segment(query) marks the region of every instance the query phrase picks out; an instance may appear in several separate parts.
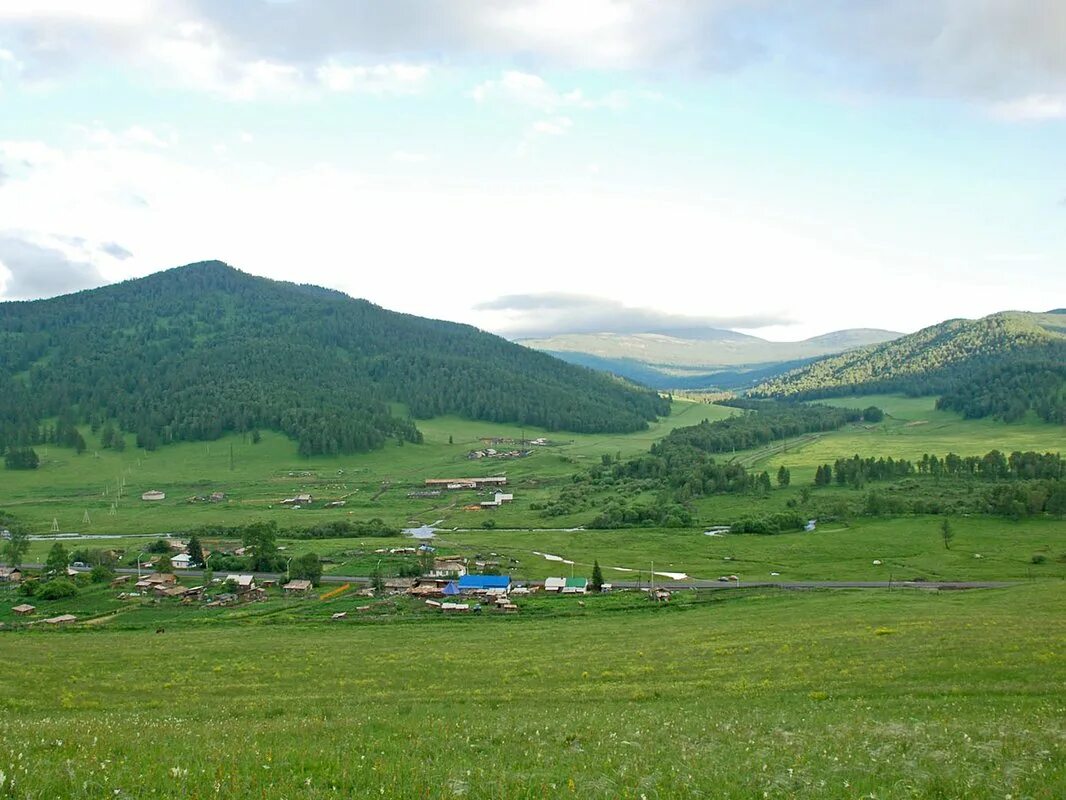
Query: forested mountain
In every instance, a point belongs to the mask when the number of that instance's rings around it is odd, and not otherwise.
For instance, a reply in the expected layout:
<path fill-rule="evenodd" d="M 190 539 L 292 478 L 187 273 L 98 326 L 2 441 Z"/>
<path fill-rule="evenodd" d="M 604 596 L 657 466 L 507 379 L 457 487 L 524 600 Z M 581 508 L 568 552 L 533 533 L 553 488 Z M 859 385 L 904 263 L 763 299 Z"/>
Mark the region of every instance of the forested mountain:
<path fill-rule="evenodd" d="M 273 281 L 244 274 L 220 262 L 202 262 L 115 285 L 46 300 L 0 304 L 0 450 L 41 441 L 45 437 L 72 439 L 72 423 L 103 425 L 111 419 L 149 448 L 168 441 L 213 439 L 228 431 L 279 429 L 299 441 L 302 454 L 353 452 L 377 448 L 390 438 L 415 442 L 421 439 L 414 422 L 390 415 L 388 401 L 404 402 L 416 419 L 452 412 L 469 418 L 589 432 L 617 432 L 643 429 L 649 419 L 668 413 L 668 405 L 656 393 L 524 348 L 467 326 L 395 313 L 331 290 Z M 58 417 L 59 426 L 42 431 L 40 421 Z"/>
<path fill-rule="evenodd" d="M 1058 311 L 1041 314 L 1006 311 L 976 320 L 950 320 L 884 344 L 823 359 L 762 384 L 750 392 L 755 397 L 788 397 L 802 399 L 874 392 L 901 392 L 913 395 L 942 394 L 941 407 L 952 408 L 970 416 L 995 416 L 1009 420 L 1019 418 L 1031 409 L 1046 421 L 1066 421 L 1066 314 Z"/>
<path fill-rule="evenodd" d="M 814 359 L 809 359 L 754 365 L 742 365 L 713 372 L 686 372 L 669 371 L 629 358 L 605 358 L 584 353 L 560 351 L 544 351 L 567 362 L 599 370 L 664 391 L 676 391 L 713 389 L 722 390 L 743 390 L 811 362 Z"/>
<path fill-rule="evenodd" d="M 824 356 L 895 339 L 902 334 L 878 329 L 852 329 L 834 332 L 796 342 L 776 342 L 728 330 L 705 329 L 701 330 L 677 330 L 632 334 L 610 333 L 562 334 L 548 338 L 519 340 L 522 345 L 557 354 L 588 355 L 603 359 L 628 359 L 642 363 L 667 374 L 695 374 L 744 367 L 763 366 Z"/>

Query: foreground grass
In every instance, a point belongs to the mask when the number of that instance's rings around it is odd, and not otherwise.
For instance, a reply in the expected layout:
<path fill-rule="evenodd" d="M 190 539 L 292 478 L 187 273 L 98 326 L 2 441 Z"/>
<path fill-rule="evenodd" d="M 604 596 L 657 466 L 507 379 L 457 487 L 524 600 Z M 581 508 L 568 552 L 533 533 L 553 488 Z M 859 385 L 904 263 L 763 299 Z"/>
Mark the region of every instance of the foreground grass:
<path fill-rule="evenodd" d="M 706 604 L 654 607 L 568 619 L 472 618 L 353 624 L 231 625 L 222 633 L 200 628 L 156 634 L 145 631 L 42 631 L 0 635 L 3 676 L 0 686 L 0 765 L 10 797 L 286 797 L 651 798 L 700 797 L 1055 798 L 1066 794 L 1066 663 L 1066 592 L 1059 583 L 968 593 L 840 592 L 754 594 Z"/>

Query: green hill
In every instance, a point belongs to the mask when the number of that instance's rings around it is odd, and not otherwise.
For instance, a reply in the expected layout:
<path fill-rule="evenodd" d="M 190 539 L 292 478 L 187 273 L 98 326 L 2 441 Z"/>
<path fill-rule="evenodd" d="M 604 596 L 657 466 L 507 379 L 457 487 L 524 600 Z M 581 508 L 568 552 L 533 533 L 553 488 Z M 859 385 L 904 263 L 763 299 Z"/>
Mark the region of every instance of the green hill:
<path fill-rule="evenodd" d="M 1066 403 L 1063 388 L 1066 378 L 1066 316 L 1062 312 L 1034 313 L 1009 311 L 974 320 L 953 319 L 886 343 L 826 358 L 763 383 L 750 392 L 754 396 L 805 399 L 875 392 L 901 392 L 912 395 L 944 395 L 942 404 L 971 416 L 995 416 L 1015 420 L 1031 409 L 1048 421 L 1066 422 Z"/>
<path fill-rule="evenodd" d="M 582 432 L 625 432 L 643 429 L 652 418 L 668 413 L 668 404 L 652 392 L 511 343 L 468 326 L 394 313 L 334 291 L 252 277 L 217 261 L 187 265 L 140 279 L 52 299 L 0 304 L 0 449 L 46 441 L 76 444 L 75 423 L 102 425 L 113 419 L 148 449 L 170 441 L 215 439 L 227 431 L 280 430 L 297 440 L 304 455 L 362 451 L 377 448 L 390 438 L 414 442 L 421 438 L 413 421 L 392 416 L 388 402 L 405 403 L 414 419 L 452 413 L 472 419 L 523 424 Z"/>

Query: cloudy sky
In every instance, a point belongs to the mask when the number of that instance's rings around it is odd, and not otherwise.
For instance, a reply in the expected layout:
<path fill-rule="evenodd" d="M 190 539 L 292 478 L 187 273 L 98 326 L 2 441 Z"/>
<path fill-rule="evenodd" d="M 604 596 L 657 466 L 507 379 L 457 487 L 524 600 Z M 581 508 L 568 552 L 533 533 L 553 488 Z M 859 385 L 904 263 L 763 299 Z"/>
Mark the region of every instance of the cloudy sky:
<path fill-rule="evenodd" d="M 1066 306 L 1066 4 L 1058 0 L 551 0 L 106 0 L 0 0 L 0 298 L 47 296 L 215 257 L 258 275 L 331 286 L 400 311 L 467 322 L 501 332 L 727 326 L 777 339 L 793 339 L 851 326 L 912 330 L 948 317 Z"/>

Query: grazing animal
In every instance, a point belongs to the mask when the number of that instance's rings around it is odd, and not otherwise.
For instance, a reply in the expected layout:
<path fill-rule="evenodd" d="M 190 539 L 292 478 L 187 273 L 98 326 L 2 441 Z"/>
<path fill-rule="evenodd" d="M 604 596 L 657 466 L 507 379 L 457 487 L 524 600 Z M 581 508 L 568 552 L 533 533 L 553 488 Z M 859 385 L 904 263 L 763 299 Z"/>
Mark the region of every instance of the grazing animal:
<path fill-rule="evenodd" d="M 157 627 L 155 633 L 157 634 L 161 634 L 165 633 L 165 628 L 163 627 Z"/>

